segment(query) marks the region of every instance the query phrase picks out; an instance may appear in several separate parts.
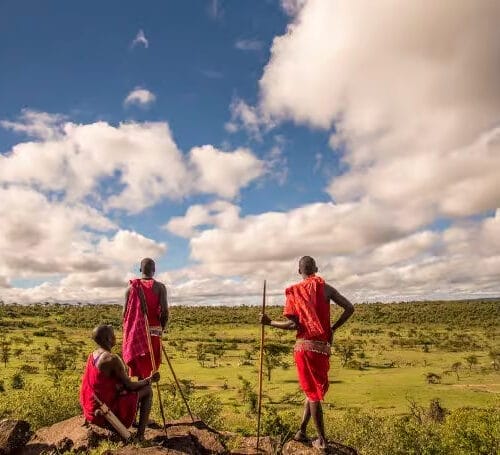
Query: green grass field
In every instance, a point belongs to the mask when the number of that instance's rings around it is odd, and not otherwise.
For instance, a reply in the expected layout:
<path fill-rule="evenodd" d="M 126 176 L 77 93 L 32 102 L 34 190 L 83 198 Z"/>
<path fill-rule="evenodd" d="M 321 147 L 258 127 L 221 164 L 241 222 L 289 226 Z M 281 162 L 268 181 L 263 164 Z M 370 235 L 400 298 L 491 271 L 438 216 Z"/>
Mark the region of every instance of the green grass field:
<path fill-rule="evenodd" d="M 423 405 L 437 397 L 447 410 L 462 407 L 490 407 L 499 405 L 500 374 L 492 365 L 493 353 L 499 350 L 495 325 L 480 323 L 468 328 L 461 326 L 450 330 L 450 324 L 430 323 L 396 323 L 381 324 L 359 321 L 355 317 L 335 335 L 337 343 L 349 338 L 360 346 L 353 358 L 357 362 L 353 367 L 342 367 L 339 356 L 332 355 L 330 375 L 331 386 L 325 402 L 327 415 L 351 409 L 375 410 L 386 415 L 396 415 L 408 412 L 409 399 Z M 174 314 L 164 341 L 180 379 L 193 381 L 196 394 L 216 394 L 223 404 L 223 415 L 226 422 L 246 420 L 248 405 L 242 398 L 242 377 L 256 386 L 258 375 L 258 354 L 255 350 L 261 327 L 248 320 L 248 314 L 258 313 L 258 309 L 246 309 L 239 322 L 214 323 L 217 318 L 207 309 L 206 325 L 196 321 L 183 321 L 184 315 L 180 313 Z M 2 318 L 5 329 L 4 337 L 10 344 L 10 355 L 6 365 L 0 364 L 0 379 L 4 384 L 5 391 L 0 396 L 14 396 L 19 392 L 11 387 L 12 377 L 26 365 L 38 368 L 38 373 L 22 372 L 26 385 L 52 383 L 56 371 L 61 376 L 80 377 L 87 354 L 94 348 L 90 336 L 90 327 L 81 328 L 65 325 L 64 307 L 55 311 L 35 311 L 31 314 L 18 315 L 11 311 Z M 281 410 L 286 409 L 300 413 L 301 399 L 291 352 L 279 359 L 286 364 L 272 369 L 271 382 L 264 378 L 264 405 L 269 404 Z M 60 372 L 46 360 L 47 354 L 54 352 L 57 347 L 72 346 L 74 363 Z M 198 343 L 225 345 L 224 354 L 218 358 L 208 353 L 203 367 L 197 359 L 197 347 Z M 266 328 L 266 342 L 293 346 L 293 334 Z M 432 372 L 442 377 L 438 384 L 428 384 L 425 375 Z M 171 376 L 164 363 L 161 368 L 162 384 L 170 382 Z M 455 362 L 462 362 L 457 375 L 449 370 Z M 472 355 L 476 357 L 476 364 L 468 365 L 466 358 Z M 94 317 L 99 320 L 100 307 L 93 307 Z M 238 313 L 238 309 L 227 308 L 228 312 Z"/>

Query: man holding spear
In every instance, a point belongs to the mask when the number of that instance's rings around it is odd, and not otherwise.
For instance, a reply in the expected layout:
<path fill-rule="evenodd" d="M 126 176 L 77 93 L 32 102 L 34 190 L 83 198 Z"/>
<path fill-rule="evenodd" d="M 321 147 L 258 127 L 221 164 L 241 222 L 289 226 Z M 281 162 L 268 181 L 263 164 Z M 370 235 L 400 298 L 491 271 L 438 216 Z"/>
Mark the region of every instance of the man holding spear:
<path fill-rule="evenodd" d="M 146 258 L 141 261 L 140 270 L 143 276 L 139 279 L 131 280 L 126 295 L 123 313 L 123 339 L 122 350 L 123 358 L 130 370 L 130 375 L 143 379 L 158 371 L 161 362 L 162 346 L 161 336 L 168 320 L 167 294 L 165 285 L 154 280 L 155 264 L 151 258 Z M 156 386 L 164 430 L 166 435 L 166 422 L 160 394 L 159 384 L 157 382 Z"/>
<path fill-rule="evenodd" d="M 346 322 L 354 312 L 354 307 L 351 302 L 316 274 L 318 270 L 314 259 L 309 256 L 303 256 L 299 262 L 299 274 L 303 277 L 302 281 L 286 289 L 286 301 L 283 314 L 288 321 L 273 321 L 265 314 L 261 314 L 260 318 L 261 324 L 281 329 L 297 331 L 297 339 L 294 350 L 294 356 L 300 385 L 306 396 L 303 418 L 300 428 L 293 439 L 300 441 L 307 441 L 306 431 L 309 420 L 312 416 L 318 435 L 317 439 L 313 442 L 313 446 L 319 449 L 326 449 L 326 440 L 321 402 L 329 387 L 328 375 L 329 367 L 329 359 L 334 332 Z M 344 308 L 343 315 L 330 327 L 330 300 Z"/>
<path fill-rule="evenodd" d="M 140 270 L 142 274 L 142 278 L 131 280 L 126 293 L 123 314 L 123 357 L 130 370 L 130 375 L 141 379 L 145 378 L 158 369 L 161 362 L 161 335 L 166 326 L 168 319 L 167 291 L 165 285 L 157 281 L 153 277 L 155 273 L 155 263 L 151 258 L 146 258 L 141 261 Z"/>

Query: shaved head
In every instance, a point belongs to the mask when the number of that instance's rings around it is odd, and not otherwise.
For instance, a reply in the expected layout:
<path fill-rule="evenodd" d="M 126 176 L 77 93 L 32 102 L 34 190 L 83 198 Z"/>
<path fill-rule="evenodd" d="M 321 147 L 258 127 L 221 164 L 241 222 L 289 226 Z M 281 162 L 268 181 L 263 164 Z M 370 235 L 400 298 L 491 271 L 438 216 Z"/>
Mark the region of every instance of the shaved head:
<path fill-rule="evenodd" d="M 92 338 L 99 346 L 103 347 L 107 347 L 110 341 L 114 339 L 114 331 L 112 326 L 103 324 L 98 326 L 93 329 L 92 334 Z"/>
<path fill-rule="evenodd" d="M 153 259 L 149 258 L 145 258 L 141 260 L 141 262 L 140 269 L 141 273 L 147 276 L 153 276 L 155 272 L 155 263 Z"/>
<path fill-rule="evenodd" d="M 307 275 L 311 275 L 315 274 L 318 270 L 315 260 L 312 257 L 308 256 L 303 256 L 299 261 L 299 273 L 302 274 Z"/>

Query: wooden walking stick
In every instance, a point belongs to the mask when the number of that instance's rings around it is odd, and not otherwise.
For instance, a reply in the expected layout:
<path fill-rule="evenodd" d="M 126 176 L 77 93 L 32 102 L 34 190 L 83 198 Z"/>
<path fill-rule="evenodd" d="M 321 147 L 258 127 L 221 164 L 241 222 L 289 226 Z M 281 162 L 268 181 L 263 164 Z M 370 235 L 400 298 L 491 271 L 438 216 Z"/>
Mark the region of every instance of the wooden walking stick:
<path fill-rule="evenodd" d="M 157 371 L 156 363 L 154 358 L 154 354 L 152 344 L 147 309 L 145 296 L 143 291 L 141 287 L 140 291 L 141 307 L 143 312 L 148 345 L 153 373 Z M 163 423 L 163 428 L 166 436 L 168 437 L 166 425 L 166 421 L 164 411 L 160 390 L 158 381 L 156 384 L 160 411 Z M 161 342 L 161 336 L 160 338 L 160 344 Z"/>
<path fill-rule="evenodd" d="M 162 343 L 161 347 L 166 360 L 171 372 L 178 389 L 193 423 L 195 422 L 195 419 L 192 413 L 188 403 L 185 397 L 181 387 L 174 370 L 169 357 L 167 353 L 165 348 Z"/>
<path fill-rule="evenodd" d="M 258 408 L 258 413 L 257 434 L 256 449 L 259 450 L 260 434 L 261 413 L 262 397 L 263 368 L 264 346 L 264 336 L 265 332 L 264 329 L 265 327 L 263 323 L 261 326 L 260 357 L 259 374 L 259 385 Z M 263 288 L 262 307 L 262 314 L 265 314 L 266 294 L 266 280 L 264 280 Z"/>

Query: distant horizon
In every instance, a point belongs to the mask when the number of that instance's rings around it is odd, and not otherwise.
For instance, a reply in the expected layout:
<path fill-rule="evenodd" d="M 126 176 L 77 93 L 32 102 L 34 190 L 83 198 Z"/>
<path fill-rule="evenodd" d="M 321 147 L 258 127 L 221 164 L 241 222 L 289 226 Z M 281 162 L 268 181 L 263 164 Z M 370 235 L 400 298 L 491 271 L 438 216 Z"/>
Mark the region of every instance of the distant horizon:
<path fill-rule="evenodd" d="M 380 304 L 384 305 L 399 304 L 415 304 L 447 302 L 447 303 L 456 302 L 498 301 L 500 302 L 500 296 L 495 297 L 481 297 L 473 298 L 451 299 L 421 300 L 380 301 L 351 302 L 355 305 L 365 305 Z M 123 306 L 123 303 L 101 302 L 97 303 L 85 302 L 57 302 L 55 301 L 22 303 L 12 302 L 4 302 L 0 300 L 0 305 L 19 305 L 26 306 L 49 305 L 53 305 L 72 306 L 76 305 L 81 306 L 94 306 L 98 305 L 117 306 Z M 169 303 L 169 306 L 178 307 L 208 307 L 206 308 L 215 307 L 244 307 L 261 308 L 261 303 L 249 303 L 232 305 L 224 304 L 218 304 L 214 303 L 209 305 L 206 304 L 192 305 L 184 303 Z M 281 307 L 285 304 L 273 303 L 266 306 L 270 307 Z M 335 305 L 333 302 L 331 305 Z"/>

